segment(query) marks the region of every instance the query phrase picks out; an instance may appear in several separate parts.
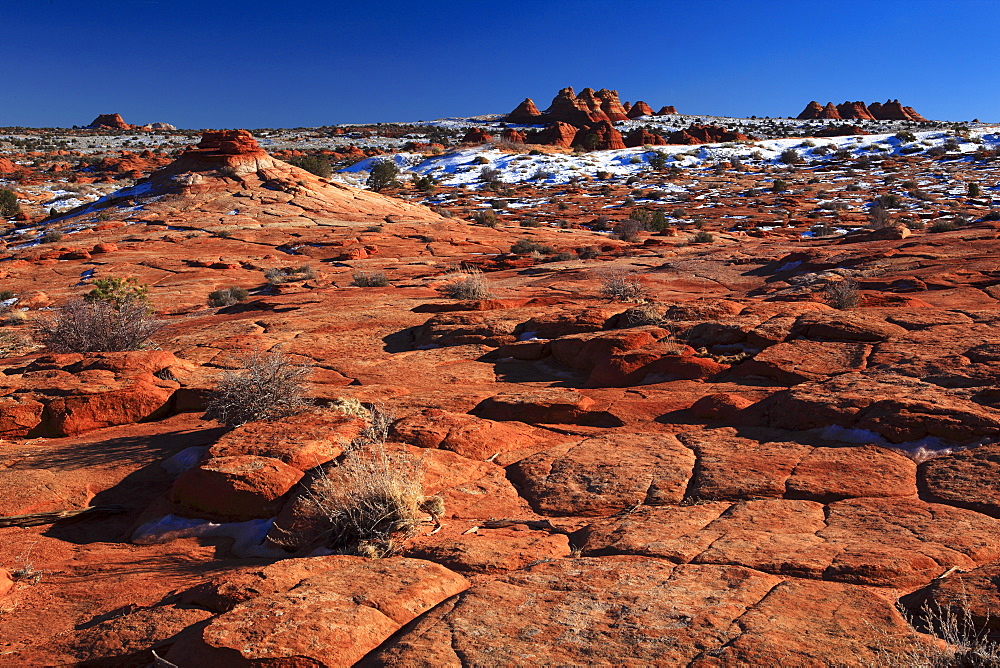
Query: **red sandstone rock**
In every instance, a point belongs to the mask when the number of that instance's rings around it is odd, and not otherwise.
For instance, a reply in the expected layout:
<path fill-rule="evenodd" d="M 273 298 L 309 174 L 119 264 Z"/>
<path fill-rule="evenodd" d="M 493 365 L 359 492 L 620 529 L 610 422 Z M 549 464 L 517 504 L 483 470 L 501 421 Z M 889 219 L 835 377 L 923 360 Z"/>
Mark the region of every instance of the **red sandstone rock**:
<path fill-rule="evenodd" d="M 921 121 L 925 123 L 926 119 L 919 115 L 911 107 L 905 107 L 897 100 L 887 100 L 884 104 L 874 103 L 868 107 L 874 118 L 878 120 L 902 120 Z"/>
<path fill-rule="evenodd" d="M 543 560 L 553 560 L 566 557 L 570 555 L 569 538 L 562 534 L 549 535 L 544 532 L 508 530 L 483 531 L 478 534 L 463 536 L 407 551 L 408 556 L 427 559 L 459 572 L 494 573 L 513 571 Z"/>
<path fill-rule="evenodd" d="M 644 128 L 639 128 L 630 132 L 624 138 L 624 142 L 627 147 L 636 147 L 648 145 L 666 145 L 666 141 L 663 137 Z"/>
<path fill-rule="evenodd" d="M 480 128 L 473 127 L 467 131 L 461 140 L 462 143 L 468 143 L 477 144 L 488 143 L 492 141 L 493 137 L 484 130 Z"/>
<path fill-rule="evenodd" d="M 875 120 L 875 118 L 868 109 L 864 102 L 858 101 L 854 102 L 845 102 L 837 106 L 837 110 L 841 118 L 847 120 L 851 119 L 862 120 Z"/>
<path fill-rule="evenodd" d="M 171 500 L 184 508 L 186 512 L 209 519 L 244 520 L 271 517 L 277 512 L 284 497 L 302 477 L 302 471 L 273 458 L 248 455 L 239 455 L 208 459 L 195 468 L 188 470 L 175 481 L 171 491 Z"/>
<path fill-rule="evenodd" d="M 553 124 L 540 131 L 534 132 L 528 134 L 528 143 L 541 144 L 567 148 L 572 145 L 577 134 L 577 128 L 570 124 L 558 121 Z"/>
<path fill-rule="evenodd" d="M 746 141 L 748 137 L 738 132 L 730 132 L 725 128 L 712 125 L 700 125 L 694 124 L 683 130 L 672 132 L 667 139 L 667 144 L 686 144 L 690 145 L 697 144 L 739 141 Z"/>
<path fill-rule="evenodd" d="M 695 460 L 691 451 L 670 435 L 650 434 L 622 434 L 616 437 L 587 439 L 579 443 L 562 445 L 548 449 L 519 462 L 512 467 L 512 477 L 524 495 L 540 513 L 548 515 L 602 516 L 612 514 L 636 504 L 660 505 L 679 502 L 683 499 Z"/>
<path fill-rule="evenodd" d="M 1000 631 L 1000 624 L 996 612 L 1000 606 L 1000 562 L 994 562 L 966 573 L 958 572 L 932 582 L 922 599 L 933 609 L 952 615 L 955 620 L 963 620 L 981 633 Z"/>
<path fill-rule="evenodd" d="M 852 125 L 832 125 L 819 130 L 815 131 L 812 136 L 819 137 L 833 137 L 857 135 L 865 135 L 870 134 L 860 126 Z"/>
<path fill-rule="evenodd" d="M 511 128 L 505 128 L 501 134 L 501 138 L 505 141 L 518 144 L 522 144 L 527 143 L 527 134 L 523 131 Z"/>
<path fill-rule="evenodd" d="M 816 101 L 810 101 L 805 108 L 796 118 L 800 120 L 817 119 L 822 117 L 823 110 L 823 106 Z"/>
<path fill-rule="evenodd" d="M 607 116 L 607 120 L 613 122 L 634 118 L 634 116 L 629 116 L 626 110 L 621 103 L 619 97 L 617 90 L 600 89 L 595 95 L 600 102 L 600 110 Z M 646 103 L 636 103 L 644 105 Z"/>
<path fill-rule="evenodd" d="M 77 635 L 74 641 L 75 654 L 82 661 L 95 662 L 104 661 L 106 665 L 141 665 L 153 662 L 153 652 L 157 651 L 161 655 L 186 632 L 191 635 L 198 633 L 192 626 L 209 618 L 213 614 L 203 609 L 170 606 L 140 609 L 120 616 L 115 616 L 89 627 Z"/>
<path fill-rule="evenodd" d="M 18 170 L 18 166 L 8 159 L 0 156 L 0 173 L 7 174 L 13 173 Z"/>
<path fill-rule="evenodd" d="M 438 409 L 426 409 L 419 414 L 402 419 L 392 425 L 392 438 L 420 447 L 444 449 L 472 459 L 486 460 L 504 451 L 525 449 L 537 442 L 538 436 L 531 429 L 504 422 L 496 422 L 465 414 L 452 413 Z"/>
<path fill-rule="evenodd" d="M 499 394 L 484 400 L 474 409 L 474 414 L 487 419 L 505 421 L 519 421 L 531 424 L 537 423 L 556 424 L 560 423 L 573 424 L 590 417 L 590 408 L 594 406 L 595 402 L 581 393 L 568 389 L 549 388 L 523 392 Z"/>
<path fill-rule="evenodd" d="M 126 130 L 131 129 L 134 127 L 124 122 L 120 114 L 115 113 L 113 114 L 101 114 L 87 127 L 94 129 L 115 129 Z"/>
<path fill-rule="evenodd" d="M 626 147 L 620 132 L 607 121 L 601 121 L 595 125 L 580 130 L 576 135 L 572 144 L 589 150 L 605 150 L 622 149 Z"/>
<path fill-rule="evenodd" d="M 664 106 L 658 111 L 656 115 L 669 115 L 678 113 L 675 106 L 670 105 L 668 106 Z"/>
<path fill-rule="evenodd" d="M 654 115 L 653 110 L 643 101 L 637 101 L 628 111 L 627 117 L 633 119 L 645 116 L 650 116 Z"/>
<path fill-rule="evenodd" d="M 971 509 L 1000 518 L 1000 445 L 984 445 L 930 460 L 921 465 L 921 486 L 930 500 Z"/>
<path fill-rule="evenodd" d="M 507 123 L 524 124 L 534 124 L 539 122 L 540 112 L 531 98 L 526 98 L 523 102 L 516 107 L 505 119 Z"/>

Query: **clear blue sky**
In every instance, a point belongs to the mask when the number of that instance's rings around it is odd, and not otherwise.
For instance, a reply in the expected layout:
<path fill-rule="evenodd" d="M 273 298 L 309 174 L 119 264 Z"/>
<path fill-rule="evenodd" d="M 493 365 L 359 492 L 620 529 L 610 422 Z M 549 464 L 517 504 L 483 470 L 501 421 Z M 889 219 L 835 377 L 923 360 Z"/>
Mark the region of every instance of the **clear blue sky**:
<path fill-rule="evenodd" d="M 747 116 L 796 116 L 808 101 L 881 100 L 896 98 L 932 119 L 999 120 L 1000 89 L 995 85 L 1000 0 L 687 0 L 523 1 L 267 0 L 2 0 L 0 126 L 84 126 L 98 114 L 118 112 L 130 123 L 168 122 L 184 128 L 317 126 L 340 123 L 419 120 L 511 111 L 524 97 L 533 97 L 543 110 L 561 86 L 618 88 L 623 100 L 643 99 L 655 108 L 672 103 L 683 113 Z"/>

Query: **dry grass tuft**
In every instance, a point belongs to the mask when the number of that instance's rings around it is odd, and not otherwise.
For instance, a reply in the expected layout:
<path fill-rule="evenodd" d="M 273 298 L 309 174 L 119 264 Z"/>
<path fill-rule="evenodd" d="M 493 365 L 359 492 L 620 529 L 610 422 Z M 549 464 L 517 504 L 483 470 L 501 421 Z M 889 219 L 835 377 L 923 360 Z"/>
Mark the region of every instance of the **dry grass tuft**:
<path fill-rule="evenodd" d="M 461 300 L 479 300 L 490 299 L 494 296 L 491 287 L 480 269 L 469 267 L 462 270 L 450 273 L 445 277 L 448 282 L 439 289 L 446 297 Z"/>
<path fill-rule="evenodd" d="M 601 282 L 600 293 L 615 301 L 644 303 L 648 295 L 647 289 L 634 273 L 620 268 L 613 268 L 601 273 Z"/>
<path fill-rule="evenodd" d="M 226 372 L 218 384 L 205 416 L 234 427 L 252 421 L 274 419 L 302 412 L 311 406 L 313 402 L 305 396 L 305 378 L 313 371 L 310 367 L 296 363 L 289 357 L 277 351 L 267 352 L 253 351 L 238 358 L 240 366 L 237 370 Z"/>

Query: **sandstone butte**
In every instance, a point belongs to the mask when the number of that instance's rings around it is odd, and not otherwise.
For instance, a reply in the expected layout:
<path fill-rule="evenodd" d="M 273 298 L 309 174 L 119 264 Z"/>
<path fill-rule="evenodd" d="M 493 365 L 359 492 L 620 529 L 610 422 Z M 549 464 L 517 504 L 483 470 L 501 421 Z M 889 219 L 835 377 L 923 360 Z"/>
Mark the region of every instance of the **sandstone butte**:
<path fill-rule="evenodd" d="M 453 188 L 444 214 L 405 200 L 421 196 L 407 186 L 389 196 L 333 184 L 266 154 L 247 131 L 218 131 L 125 190 L 45 222 L 64 238 L 38 246 L 5 234 L 0 274 L 28 321 L 6 323 L 0 382 L 0 662 L 9 665 L 152 665 L 156 655 L 175 666 L 651 665 L 732 666 L 884 665 L 886 648 L 941 647 L 942 641 L 914 629 L 898 609 L 924 601 L 969 612 L 974 624 L 995 623 L 1000 561 L 1000 286 L 995 272 L 999 223 L 981 219 L 990 206 L 972 198 L 961 203 L 977 220 L 938 234 L 894 224 L 879 230 L 806 238 L 786 226 L 767 230 L 771 206 L 802 219 L 820 194 L 863 205 L 875 193 L 845 189 L 847 164 L 782 170 L 790 190 L 773 192 L 771 167 L 728 171 L 688 170 L 671 182 L 653 173 L 641 187 L 683 186 L 688 214 L 663 233 L 617 241 L 588 228 L 599 211 L 624 221 L 636 184 L 610 180 L 518 187 L 518 196 L 535 203 L 489 227 L 468 220 L 480 192 Z M 308 551 L 322 529 L 302 523 L 316 466 L 335 479 L 346 448 L 366 427 L 366 412 L 336 410 L 350 399 L 392 413 L 385 450 L 421 463 L 423 492 L 444 500 L 439 531 L 430 517 L 386 559 Z M 32 322 L 101 278 L 126 276 L 144 283 L 163 328 L 151 349 L 121 353 L 52 353 L 25 340 Z M 292 417 L 229 428 L 205 417 L 206 400 L 242 352 L 279 350 L 312 368 L 307 388 L 317 407 Z M 464 263 L 482 267 L 492 299 L 446 300 L 439 291 Z M 628 271 L 650 297 L 645 305 L 612 301 L 600 289 L 613 269 Z M 847 279 L 857 281 L 859 306 L 839 311 L 825 302 L 823 287 Z M 209 291 L 247 287 L 249 299 L 223 308 L 205 305 Z M 919 154 L 895 161 L 899 181 L 937 167 Z M 521 238 L 565 252 L 565 256 L 508 255 Z M 269 286 L 263 272 L 304 267 L 301 280 Z M 386 273 L 388 287 L 358 287 L 354 274 Z M 715 242 L 695 244 L 695 214 Z M 519 226 L 526 212 L 559 225 Z M 864 218 L 845 209 L 838 221 Z"/>
<path fill-rule="evenodd" d="M 897 100 L 887 100 L 884 104 L 876 102 L 867 105 L 861 101 L 847 102 L 837 105 L 829 102 L 824 106 L 812 100 L 796 118 L 800 120 L 817 119 L 874 120 L 905 120 L 917 122 L 927 122 L 926 118 L 917 113 L 912 107 L 904 106 Z"/>

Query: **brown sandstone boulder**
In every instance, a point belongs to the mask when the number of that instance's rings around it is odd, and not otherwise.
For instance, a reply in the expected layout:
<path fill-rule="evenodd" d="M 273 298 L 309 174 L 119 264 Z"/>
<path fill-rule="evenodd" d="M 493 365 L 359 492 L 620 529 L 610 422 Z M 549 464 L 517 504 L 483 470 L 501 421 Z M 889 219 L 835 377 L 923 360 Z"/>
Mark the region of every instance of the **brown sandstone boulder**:
<path fill-rule="evenodd" d="M 920 483 L 929 500 L 970 509 L 1000 518 L 1000 445 L 993 444 L 980 446 L 932 459 L 922 464 L 920 468 Z"/>
<path fill-rule="evenodd" d="M 541 389 L 499 394 L 482 401 L 473 409 L 472 414 L 487 419 L 503 421 L 518 421 L 530 424 L 574 424 L 591 416 L 590 410 L 595 404 L 594 400 L 574 390 L 557 388 Z"/>

